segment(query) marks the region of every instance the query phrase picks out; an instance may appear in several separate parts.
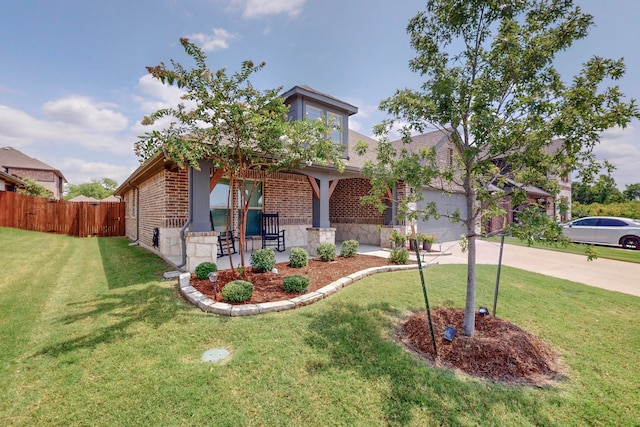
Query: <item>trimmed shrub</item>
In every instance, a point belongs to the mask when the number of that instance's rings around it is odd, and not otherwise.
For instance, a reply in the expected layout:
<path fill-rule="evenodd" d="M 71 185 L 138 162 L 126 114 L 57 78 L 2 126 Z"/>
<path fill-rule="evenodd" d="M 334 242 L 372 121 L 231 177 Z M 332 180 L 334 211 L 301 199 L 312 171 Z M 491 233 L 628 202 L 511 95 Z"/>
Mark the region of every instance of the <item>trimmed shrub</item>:
<path fill-rule="evenodd" d="M 359 246 L 359 242 L 356 240 L 347 240 L 342 243 L 341 251 L 340 256 L 345 258 L 354 257 L 356 256 Z"/>
<path fill-rule="evenodd" d="M 251 283 L 246 281 L 240 280 L 236 280 L 226 284 L 223 288 L 221 293 L 225 302 L 243 302 L 248 300 L 252 295 L 254 287 Z"/>
<path fill-rule="evenodd" d="M 209 262 L 203 262 L 196 266 L 195 271 L 196 277 L 201 280 L 208 279 L 208 277 L 209 273 L 218 271 L 217 266 L 215 263 Z"/>
<path fill-rule="evenodd" d="M 391 252 L 389 259 L 392 263 L 399 264 L 403 265 L 408 263 L 409 254 L 407 249 L 403 247 L 395 247 Z"/>
<path fill-rule="evenodd" d="M 295 247 L 291 249 L 289 259 L 291 268 L 300 268 L 306 266 L 308 263 L 308 252 L 304 249 Z"/>
<path fill-rule="evenodd" d="M 283 288 L 285 292 L 304 292 L 308 287 L 310 279 L 306 276 L 302 275 L 293 275 L 284 278 Z"/>
<path fill-rule="evenodd" d="M 275 252 L 271 249 L 259 249 L 254 252 L 251 256 L 251 260 L 250 262 L 253 267 L 253 271 L 258 273 L 271 271 L 275 266 L 276 261 L 275 258 Z"/>
<path fill-rule="evenodd" d="M 317 248 L 317 252 L 321 260 L 326 262 L 334 260 L 336 255 L 336 247 L 334 243 L 325 242 L 318 244 Z"/>

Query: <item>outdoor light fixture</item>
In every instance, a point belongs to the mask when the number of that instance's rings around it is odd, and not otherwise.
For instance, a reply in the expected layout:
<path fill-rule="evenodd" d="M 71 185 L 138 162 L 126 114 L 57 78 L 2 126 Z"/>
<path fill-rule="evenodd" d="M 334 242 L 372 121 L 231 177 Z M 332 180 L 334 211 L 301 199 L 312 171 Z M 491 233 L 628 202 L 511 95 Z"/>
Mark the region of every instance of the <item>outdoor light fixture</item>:
<path fill-rule="evenodd" d="M 451 342 L 453 339 L 455 335 L 456 331 L 456 329 L 450 326 L 447 326 L 445 331 L 443 335 L 446 340 Z"/>
<path fill-rule="evenodd" d="M 483 316 L 489 314 L 489 312 L 488 308 L 482 306 L 480 307 L 479 308 L 478 313 Z"/>
<path fill-rule="evenodd" d="M 218 274 L 217 270 L 216 272 L 210 272 L 208 275 L 209 280 L 212 282 L 213 293 L 214 301 L 217 301 L 217 292 L 216 283 L 218 275 Z"/>

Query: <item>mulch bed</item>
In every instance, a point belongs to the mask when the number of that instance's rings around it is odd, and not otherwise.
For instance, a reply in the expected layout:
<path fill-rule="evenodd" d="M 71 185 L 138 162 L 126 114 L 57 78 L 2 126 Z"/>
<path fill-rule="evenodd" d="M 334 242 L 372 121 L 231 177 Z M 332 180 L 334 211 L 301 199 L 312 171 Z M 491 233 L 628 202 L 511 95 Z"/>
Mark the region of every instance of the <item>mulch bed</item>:
<path fill-rule="evenodd" d="M 488 315 L 475 314 L 475 334 L 471 337 L 462 334 L 464 309 L 441 307 L 430 310 L 431 314 L 438 355 L 436 364 L 445 367 L 458 369 L 470 375 L 507 383 L 522 383 L 540 386 L 548 385 L 563 378 L 563 369 L 554 350 L 539 339 L 515 325 L 505 320 Z M 427 360 L 434 361 L 434 353 L 433 342 L 430 331 L 427 312 L 421 311 L 406 319 L 399 329 L 397 338 L 411 350 Z M 444 331 L 448 325 L 456 329 L 456 334 L 451 342 L 444 338 Z"/>

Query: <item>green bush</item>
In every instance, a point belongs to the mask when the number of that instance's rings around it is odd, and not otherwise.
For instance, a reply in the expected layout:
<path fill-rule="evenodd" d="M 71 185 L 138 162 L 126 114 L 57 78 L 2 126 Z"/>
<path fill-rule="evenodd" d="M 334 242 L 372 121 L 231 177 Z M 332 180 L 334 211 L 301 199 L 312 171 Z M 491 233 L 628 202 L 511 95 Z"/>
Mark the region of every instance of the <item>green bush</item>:
<path fill-rule="evenodd" d="M 263 272 L 268 272 L 272 270 L 275 266 L 276 261 L 275 258 L 275 252 L 271 249 L 259 249 L 254 252 L 251 256 L 251 260 L 250 262 L 253 267 L 253 271 L 258 273 Z"/>
<path fill-rule="evenodd" d="M 285 292 L 304 292 L 308 288 L 309 282 L 309 277 L 302 275 L 293 275 L 285 278 L 284 280 L 283 287 Z"/>
<path fill-rule="evenodd" d="M 289 258 L 290 266 L 293 268 L 300 268 L 306 266 L 308 263 L 308 252 L 304 249 L 295 247 L 291 249 Z"/>
<path fill-rule="evenodd" d="M 223 300 L 226 302 L 243 302 L 248 300 L 252 295 L 254 287 L 251 283 L 246 281 L 240 280 L 236 280 L 226 284 L 223 288 L 222 291 Z"/>
<path fill-rule="evenodd" d="M 408 263 L 409 254 L 407 249 L 403 247 L 395 247 L 391 252 L 391 254 L 389 258 L 392 263 L 399 264 L 403 265 Z"/>
<path fill-rule="evenodd" d="M 195 271 L 196 277 L 199 279 L 203 280 L 208 278 L 209 273 L 213 272 L 217 272 L 217 266 L 215 263 L 209 262 L 203 262 L 196 266 Z"/>
<path fill-rule="evenodd" d="M 336 247 L 334 243 L 325 242 L 318 244 L 317 248 L 317 252 L 321 260 L 326 262 L 334 260 L 336 255 Z"/>
<path fill-rule="evenodd" d="M 347 240 L 342 243 L 342 244 L 340 256 L 345 258 L 354 257 L 356 256 L 359 246 L 359 242 L 356 240 Z"/>

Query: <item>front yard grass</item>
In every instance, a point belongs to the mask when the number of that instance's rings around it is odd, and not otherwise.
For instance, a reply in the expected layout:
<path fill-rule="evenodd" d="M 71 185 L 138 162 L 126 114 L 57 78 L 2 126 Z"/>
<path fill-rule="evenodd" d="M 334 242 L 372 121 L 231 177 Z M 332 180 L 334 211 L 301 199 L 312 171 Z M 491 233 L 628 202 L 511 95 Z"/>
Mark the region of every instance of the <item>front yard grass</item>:
<path fill-rule="evenodd" d="M 575 243 L 571 243 L 565 246 L 554 242 L 546 243 L 540 242 L 536 242 L 530 247 L 568 253 L 586 256 L 586 248 L 590 246 L 595 252 L 599 258 L 636 263 L 640 263 L 640 250 L 636 250 L 624 249 L 620 247 L 616 247 Z M 505 244 L 511 244 L 521 246 L 528 246 L 527 243 L 513 237 L 505 237 Z M 485 239 L 495 243 L 500 243 L 501 239 L 498 235 Z"/>
<path fill-rule="evenodd" d="M 243 318 L 231 318 L 205 314 L 178 297 L 174 281 L 162 281 L 161 273 L 170 268 L 150 253 L 121 238 L 76 238 L 0 228 L 0 255 L 3 265 L 0 281 L 0 390 L 0 425 L 165 425 L 276 425 L 280 426 L 471 425 L 519 426 L 542 425 L 636 425 L 640 415 L 640 332 L 637 327 L 640 298 L 603 290 L 503 266 L 498 316 L 517 324 L 554 346 L 567 367 L 566 378 L 553 387 L 537 388 L 496 384 L 432 367 L 416 359 L 394 341 L 394 328 L 404 316 L 424 308 L 418 271 L 382 274 L 367 278 L 318 303 L 297 310 Z M 425 270 L 431 306 L 464 306 L 466 269 L 463 265 L 432 266 Z M 492 305 L 496 266 L 479 265 L 478 270 L 478 304 Z M 229 349 L 232 357 L 217 365 L 199 360 L 206 350 L 218 347 Z"/>

